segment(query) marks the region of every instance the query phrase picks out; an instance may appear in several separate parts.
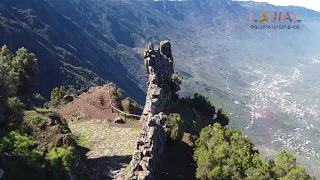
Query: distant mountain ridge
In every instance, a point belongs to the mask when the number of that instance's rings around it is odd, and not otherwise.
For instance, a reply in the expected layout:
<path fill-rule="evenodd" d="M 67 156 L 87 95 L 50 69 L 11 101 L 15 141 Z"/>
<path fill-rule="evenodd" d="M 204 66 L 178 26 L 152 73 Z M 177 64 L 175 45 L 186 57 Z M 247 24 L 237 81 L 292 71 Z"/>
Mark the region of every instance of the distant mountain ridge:
<path fill-rule="evenodd" d="M 39 58 L 40 71 L 38 91 L 48 95 L 52 88 L 61 85 L 72 85 L 77 89 L 84 89 L 93 84 L 101 84 L 106 80 L 113 81 L 125 90 L 132 97 L 143 103 L 146 76 L 141 72 L 143 68 L 141 47 L 145 46 L 150 41 L 158 41 L 162 39 L 170 39 L 177 50 L 177 69 L 188 73 L 197 79 L 206 79 L 200 72 L 192 70 L 194 63 L 199 62 L 198 58 L 203 58 L 220 55 L 220 59 L 228 64 L 232 62 L 234 54 L 240 55 L 245 50 L 232 46 L 239 40 L 265 37 L 271 39 L 281 37 L 285 40 L 278 40 L 283 42 L 294 36 L 298 38 L 309 38 L 303 36 L 298 32 L 291 34 L 280 32 L 274 33 L 250 30 L 249 13 L 253 11 L 259 15 L 263 9 L 270 11 L 297 11 L 298 15 L 313 21 L 318 21 L 320 13 L 300 7 L 279 7 L 263 3 L 247 2 L 236 2 L 229 0 L 193 0 L 176 2 L 170 1 L 160 1 L 138 0 L 134 1 L 70 0 L 61 1 L 55 0 L 26 0 L 22 2 L 14 0 L 0 2 L 0 44 L 7 44 L 10 49 L 14 50 L 24 45 L 30 52 L 34 52 Z M 211 89 L 217 88 L 221 89 L 219 77 L 224 77 L 218 74 L 215 82 Z M 237 75 L 235 67 L 227 67 L 227 70 L 234 68 L 233 72 Z M 227 54 L 230 50 L 236 51 L 231 56 Z M 212 49 L 208 44 L 216 43 Z M 213 67 L 212 72 L 217 71 L 217 67 Z"/>

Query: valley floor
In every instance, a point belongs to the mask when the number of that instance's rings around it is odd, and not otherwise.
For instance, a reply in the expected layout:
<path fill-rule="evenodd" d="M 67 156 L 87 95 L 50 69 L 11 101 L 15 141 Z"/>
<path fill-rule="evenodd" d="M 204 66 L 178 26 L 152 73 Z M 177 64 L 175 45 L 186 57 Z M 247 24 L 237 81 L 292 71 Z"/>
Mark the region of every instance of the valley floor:
<path fill-rule="evenodd" d="M 252 98 L 247 106 L 251 109 L 252 120 L 244 130 L 244 133 L 254 139 L 260 151 L 269 158 L 275 156 L 280 150 L 285 149 L 295 154 L 298 160 L 298 163 L 306 167 L 307 171 L 311 174 L 320 177 L 319 171 L 320 157 L 318 137 L 320 133 L 319 118 L 319 74 L 317 70 L 319 66 L 314 65 L 314 58 L 312 62 L 303 60 L 303 64 L 297 64 L 292 67 L 282 67 L 271 64 L 269 70 L 265 70 L 248 66 L 251 69 L 250 74 L 258 79 L 253 81 L 247 95 Z M 265 110 L 268 110 L 266 114 Z"/>

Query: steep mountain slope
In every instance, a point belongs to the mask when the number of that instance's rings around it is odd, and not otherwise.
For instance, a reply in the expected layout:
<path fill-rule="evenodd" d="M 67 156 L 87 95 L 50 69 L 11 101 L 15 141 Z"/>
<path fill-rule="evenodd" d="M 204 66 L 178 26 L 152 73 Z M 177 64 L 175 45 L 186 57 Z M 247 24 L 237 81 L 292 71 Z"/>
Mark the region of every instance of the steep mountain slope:
<path fill-rule="evenodd" d="M 30 51 L 35 53 L 39 58 L 41 73 L 39 84 L 40 91 L 47 93 L 54 87 L 61 84 L 75 84 L 75 88 L 79 89 L 94 84 L 100 83 L 100 76 L 107 80 L 113 81 L 123 88 L 134 97 L 138 99 L 143 96 L 143 92 L 134 82 L 133 78 L 128 72 L 129 68 L 125 68 L 121 62 L 124 58 L 130 63 L 127 65 L 133 68 L 140 65 L 131 63 L 138 59 L 136 54 L 126 47 L 118 44 L 125 42 L 129 46 L 133 47 L 133 40 L 124 36 L 126 31 L 120 32 L 116 29 L 122 28 L 116 20 L 117 17 L 111 19 L 112 25 L 111 32 L 106 35 L 98 31 L 102 29 L 93 26 L 89 21 L 94 23 L 97 18 L 99 12 L 94 12 L 94 7 L 85 1 L 81 2 L 71 1 L 30 1 L 21 2 L 15 1 L 5 1 L 1 6 L 1 15 L 2 19 L 1 28 L 1 44 L 7 44 L 12 49 L 22 46 L 27 47 Z M 83 12 L 93 14 L 95 17 L 89 17 Z M 111 35 L 116 32 L 115 38 Z M 126 76 L 118 76 L 123 73 Z"/>
<path fill-rule="evenodd" d="M 148 42 L 167 38 L 174 40 L 173 46 L 179 47 L 177 63 L 178 69 L 189 69 L 194 66 L 193 62 L 198 63 L 198 58 L 203 60 L 217 55 L 221 56 L 216 62 L 222 66 L 221 61 L 228 63 L 240 55 L 248 58 L 248 54 L 240 54 L 247 51 L 244 45 L 247 41 L 250 46 L 254 46 L 250 39 L 258 38 L 261 43 L 261 31 L 249 29 L 249 23 L 248 16 L 251 11 L 258 12 L 262 9 L 285 11 L 289 8 L 281 8 L 269 5 L 224 1 L 199 1 L 171 2 L 135 1 L 111 1 L 89 0 L 82 1 L 72 0 L 63 1 L 51 0 L 34 1 L 28 0 L 21 3 L 15 0 L 1 2 L 1 33 L 0 44 L 7 44 L 12 49 L 22 46 L 26 47 L 32 52 L 36 53 L 40 61 L 41 76 L 39 83 L 39 91 L 47 94 L 54 87 L 61 84 L 74 84 L 75 88 L 79 89 L 91 84 L 98 84 L 105 80 L 115 81 L 118 85 L 126 90 L 133 98 L 143 99 L 143 92 L 134 82 L 140 83 L 140 87 L 146 88 L 142 80 L 146 78 L 140 71 L 142 70 L 141 61 L 140 47 Z M 275 33 L 263 32 L 264 36 L 269 39 L 283 37 L 277 41 L 292 39 L 293 35 L 288 36 L 288 33 L 281 32 Z M 299 10 L 297 14 L 303 14 L 313 18 L 319 17 L 318 13 L 302 8 L 293 7 L 289 10 Z M 217 82 L 212 83 L 219 87 L 225 72 L 220 72 Z M 199 74 L 200 78 L 211 77 L 205 74 Z M 211 67 L 216 70 L 217 65 L 212 63 Z M 263 44 L 273 43 L 266 40 Z M 235 84 L 244 84 L 235 80 Z M 120 76 L 116 74 L 124 74 L 127 76 Z M 191 47 L 189 43 L 197 45 Z M 299 30 L 298 35 L 302 35 Z M 216 43 L 212 47 L 212 42 Z"/>

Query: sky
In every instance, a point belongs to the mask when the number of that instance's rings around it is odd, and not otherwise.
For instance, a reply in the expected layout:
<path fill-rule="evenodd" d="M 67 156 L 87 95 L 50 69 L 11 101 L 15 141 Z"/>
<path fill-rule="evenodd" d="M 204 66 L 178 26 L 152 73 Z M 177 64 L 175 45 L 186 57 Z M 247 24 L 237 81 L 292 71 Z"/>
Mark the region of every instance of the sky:
<path fill-rule="evenodd" d="M 298 6 L 306 7 L 306 8 L 315 10 L 320 12 L 320 0 L 254 0 L 252 1 L 261 2 L 266 2 L 270 4 L 283 6 L 287 6 L 291 5 Z M 240 0 L 243 1 L 248 1 L 246 0 Z"/>

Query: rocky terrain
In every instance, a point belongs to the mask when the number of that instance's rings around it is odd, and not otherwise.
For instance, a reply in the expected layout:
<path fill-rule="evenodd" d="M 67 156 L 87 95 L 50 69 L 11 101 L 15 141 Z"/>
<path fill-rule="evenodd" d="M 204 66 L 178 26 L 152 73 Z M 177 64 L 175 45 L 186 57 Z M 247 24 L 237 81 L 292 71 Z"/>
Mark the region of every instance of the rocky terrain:
<path fill-rule="evenodd" d="M 101 87 L 94 87 L 90 89 L 87 93 L 83 93 L 76 98 L 65 106 L 58 108 L 58 112 L 63 115 L 66 119 L 74 121 L 83 120 L 100 119 L 105 121 L 109 120 L 113 120 L 117 117 L 112 111 L 110 101 L 113 100 L 113 94 L 117 89 L 111 84 L 107 84 Z"/>
<path fill-rule="evenodd" d="M 147 74 L 149 74 L 148 88 L 145 105 L 142 116 L 140 120 L 142 124 L 142 129 L 135 144 L 133 158 L 132 158 L 130 170 L 126 178 L 134 180 L 137 179 L 155 179 L 155 171 L 156 167 L 159 162 L 165 146 L 168 135 L 165 131 L 165 128 L 167 117 L 164 113 L 164 109 L 168 102 L 172 99 L 175 94 L 172 83 L 174 83 L 172 77 L 174 72 L 171 45 L 169 41 L 161 41 L 159 46 L 155 48 L 150 44 L 144 55 L 145 59 L 145 67 Z"/>
<path fill-rule="evenodd" d="M 59 107 L 57 111 L 67 120 L 70 129 L 79 147 L 78 147 L 85 157 L 85 163 L 90 173 L 90 178 L 97 180 L 100 179 L 115 179 L 119 173 L 125 171 L 130 163 L 137 137 L 140 130 L 139 121 L 129 120 L 121 124 L 113 122 L 118 116 L 117 110 L 112 110 L 112 104 L 116 104 L 115 99 L 116 88 L 114 84 L 107 84 L 105 85 L 91 88 L 88 92 L 80 95 L 71 102 L 63 106 Z"/>
<path fill-rule="evenodd" d="M 70 122 L 69 126 L 73 134 L 76 138 L 80 146 L 86 149 L 86 161 L 91 174 L 91 178 L 96 180 L 101 179 L 116 179 L 116 175 L 122 171 L 126 172 L 128 166 L 131 160 L 132 155 L 137 137 L 140 130 L 138 123 L 130 122 L 126 122 L 130 124 L 130 127 L 125 127 L 113 124 L 105 120 L 95 119 L 85 121 L 77 122 Z"/>
<path fill-rule="evenodd" d="M 164 113 L 164 109 L 166 105 L 172 98 L 175 94 L 177 86 L 172 78 L 174 74 L 171 46 L 170 41 L 162 41 L 159 46 L 154 47 L 151 43 L 145 53 L 145 70 L 149 76 L 148 89 L 145 106 L 140 119 L 140 127 L 138 121 L 132 120 L 126 120 L 120 124 L 115 124 L 115 119 L 117 119 L 117 101 L 124 102 L 119 100 L 116 87 L 112 84 L 107 84 L 103 86 L 91 88 L 88 92 L 82 94 L 66 105 L 59 107 L 57 111 L 67 120 L 71 131 L 79 147 L 85 154 L 87 164 L 91 173 L 91 178 L 96 179 L 146 179 L 155 178 L 155 169 L 164 150 L 167 135 L 165 126 L 167 117 Z"/>

